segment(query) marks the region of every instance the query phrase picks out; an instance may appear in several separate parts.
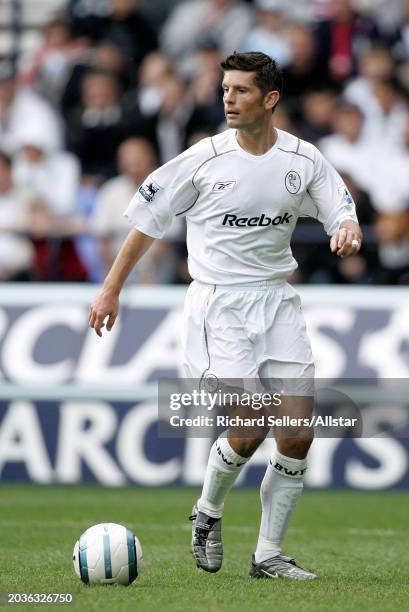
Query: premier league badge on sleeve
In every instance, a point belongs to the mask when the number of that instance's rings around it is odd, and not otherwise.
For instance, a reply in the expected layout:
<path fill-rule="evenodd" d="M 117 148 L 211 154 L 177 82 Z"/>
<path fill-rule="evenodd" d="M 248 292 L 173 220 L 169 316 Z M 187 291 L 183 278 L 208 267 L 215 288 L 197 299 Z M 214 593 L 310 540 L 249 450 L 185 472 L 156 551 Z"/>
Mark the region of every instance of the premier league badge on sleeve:
<path fill-rule="evenodd" d="M 345 185 L 344 185 L 339 188 L 339 192 L 341 193 L 342 197 L 342 201 L 346 208 L 353 208 L 354 203 L 351 195 L 349 191 Z"/>
<path fill-rule="evenodd" d="M 149 180 L 145 184 L 141 185 L 138 192 L 143 199 L 146 203 L 151 203 L 154 199 L 157 193 L 161 188 L 158 184 L 150 180 Z"/>

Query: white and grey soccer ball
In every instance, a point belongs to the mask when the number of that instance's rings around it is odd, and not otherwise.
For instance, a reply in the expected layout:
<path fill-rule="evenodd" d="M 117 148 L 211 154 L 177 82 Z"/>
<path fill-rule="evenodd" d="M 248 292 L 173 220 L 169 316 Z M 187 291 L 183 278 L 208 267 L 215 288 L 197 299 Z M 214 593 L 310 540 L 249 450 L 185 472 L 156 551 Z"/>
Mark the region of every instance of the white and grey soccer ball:
<path fill-rule="evenodd" d="M 102 523 L 90 527 L 81 535 L 74 548 L 73 555 L 73 562 L 75 571 L 82 581 L 87 584 L 112 584 L 129 585 L 137 578 L 143 561 L 141 544 L 132 531 L 121 525 L 113 523 Z"/>

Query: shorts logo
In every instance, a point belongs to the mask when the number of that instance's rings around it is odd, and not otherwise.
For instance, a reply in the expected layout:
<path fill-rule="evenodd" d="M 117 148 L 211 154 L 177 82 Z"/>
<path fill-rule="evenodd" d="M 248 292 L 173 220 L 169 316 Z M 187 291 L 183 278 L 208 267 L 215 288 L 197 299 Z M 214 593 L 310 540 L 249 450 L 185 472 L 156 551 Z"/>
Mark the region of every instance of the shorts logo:
<path fill-rule="evenodd" d="M 230 189 L 232 189 L 236 183 L 236 181 L 226 181 L 222 182 L 217 182 L 213 187 L 212 191 L 215 192 L 224 191 Z"/>
<path fill-rule="evenodd" d="M 299 174 L 295 171 L 292 171 L 288 172 L 285 178 L 285 184 L 286 188 L 289 193 L 294 194 L 298 193 L 301 187 L 301 179 Z"/>
<path fill-rule="evenodd" d="M 139 193 L 145 201 L 149 203 L 152 202 L 155 197 L 156 193 L 161 189 L 159 185 L 158 185 L 152 181 L 151 182 L 144 184 L 146 185 L 141 185 L 138 191 Z"/>

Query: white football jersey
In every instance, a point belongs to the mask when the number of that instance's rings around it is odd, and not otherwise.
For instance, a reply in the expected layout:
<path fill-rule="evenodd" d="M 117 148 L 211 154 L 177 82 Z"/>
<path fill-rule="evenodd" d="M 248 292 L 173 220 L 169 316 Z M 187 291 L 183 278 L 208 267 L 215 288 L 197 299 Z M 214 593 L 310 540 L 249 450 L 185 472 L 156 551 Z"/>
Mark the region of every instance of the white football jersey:
<path fill-rule="evenodd" d="M 152 173 L 141 186 L 124 213 L 132 225 L 142 232 L 155 238 L 162 238 L 169 227 L 173 216 L 185 216 L 187 224 L 187 243 L 189 259 L 189 270 L 191 277 L 203 283 L 229 285 L 271 280 L 286 280 L 297 267 L 290 245 L 291 237 L 299 216 L 310 216 L 320 220 L 329 236 L 335 233 L 345 218 L 356 220 L 355 205 L 341 177 L 313 145 L 281 130 L 277 130 L 278 137 L 273 147 L 263 155 L 257 156 L 247 152 L 237 143 L 235 130 L 229 129 L 219 135 L 202 140 Z"/>

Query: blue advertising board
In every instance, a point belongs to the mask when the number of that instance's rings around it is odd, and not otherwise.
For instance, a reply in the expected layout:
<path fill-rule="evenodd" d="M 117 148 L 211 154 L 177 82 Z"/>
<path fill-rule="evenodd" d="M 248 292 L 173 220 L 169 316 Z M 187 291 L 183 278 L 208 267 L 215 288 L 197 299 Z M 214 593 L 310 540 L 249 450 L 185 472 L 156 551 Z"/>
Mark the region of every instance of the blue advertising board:
<path fill-rule="evenodd" d="M 28 287 L 7 286 L 0 299 L 0 478 L 4 481 L 30 481 L 38 483 L 68 483 L 97 482 L 111 487 L 134 483 L 152 486 L 179 484 L 201 484 L 211 442 L 210 438 L 160 438 L 157 431 L 158 415 L 155 381 L 160 377 L 181 376 L 179 339 L 182 322 L 183 288 L 126 289 L 123 297 L 121 314 L 113 330 L 99 339 L 88 326 L 88 304 L 95 292 L 95 287 L 69 286 L 34 286 Z M 301 288 L 300 292 L 319 377 L 334 380 L 353 378 L 391 379 L 391 390 L 395 379 L 409 379 L 409 299 L 406 291 L 398 289 Z M 380 402 L 374 398 L 373 414 L 393 428 L 393 434 L 349 439 L 321 438 L 315 441 L 310 452 L 306 485 L 314 488 L 345 487 L 373 490 L 409 487 L 409 443 L 403 432 L 408 430 L 408 411 L 405 401 L 391 401 L 385 393 Z M 259 449 L 241 476 L 239 484 L 254 485 L 260 482 L 273 442 L 268 439 Z"/>

